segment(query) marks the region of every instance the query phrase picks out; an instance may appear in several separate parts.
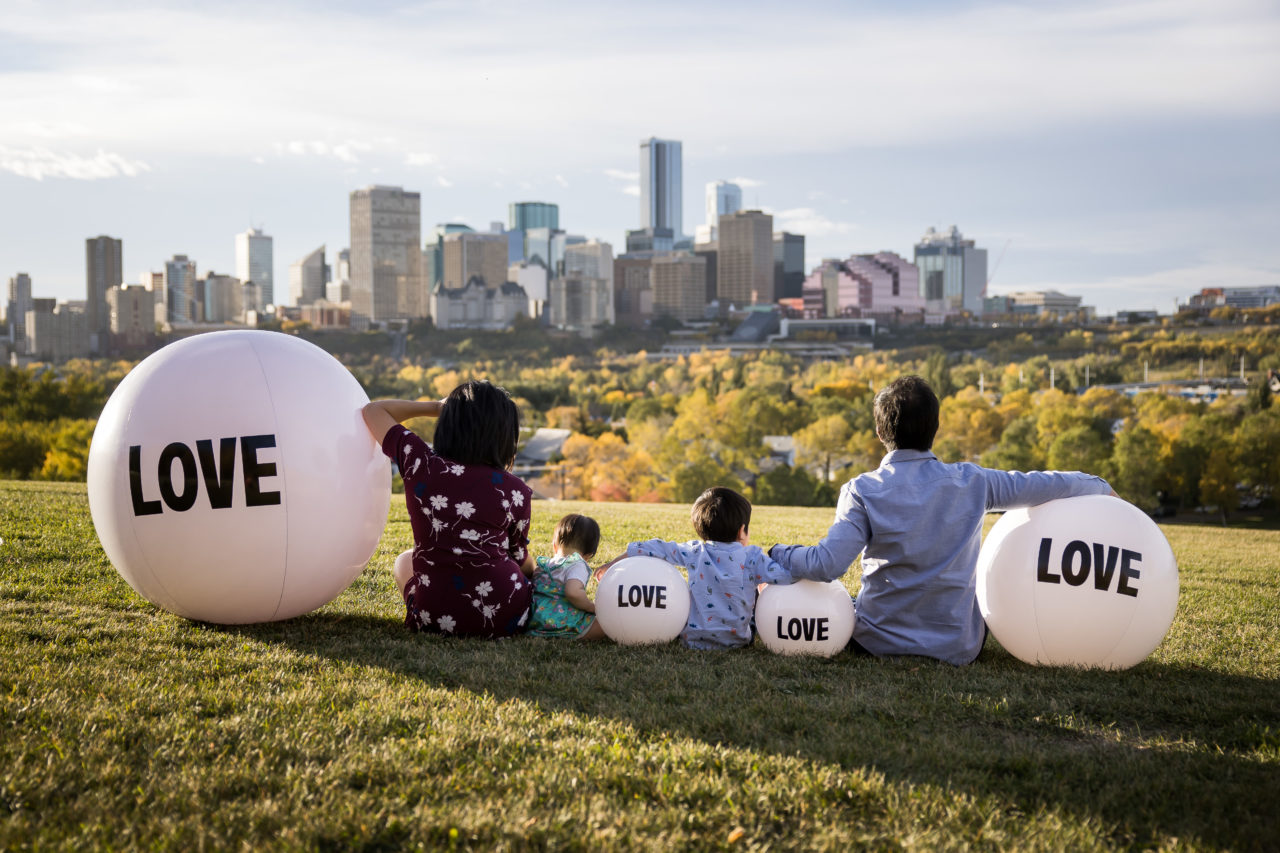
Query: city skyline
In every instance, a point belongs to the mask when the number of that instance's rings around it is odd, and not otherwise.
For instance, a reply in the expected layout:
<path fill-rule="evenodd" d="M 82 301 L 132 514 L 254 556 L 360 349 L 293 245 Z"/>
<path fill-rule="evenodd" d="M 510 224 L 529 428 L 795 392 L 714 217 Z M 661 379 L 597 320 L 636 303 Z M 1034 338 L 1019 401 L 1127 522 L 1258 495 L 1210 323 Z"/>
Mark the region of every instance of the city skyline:
<path fill-rule="evenodd" d="M 992 294 L 1039 289 L 1078 294 L 1104 314 L 1123 308 L 1167 311 L 1202 287 L 1276 284 L 1280 269 L 1270 236 L 1280 227 L 1280 163 L 1272 141 L 1280 134 L 1280 13 L 1273 4 L 1231 0 L 1206 9 L 1195 3 L 941 4 L 703 4 L 671 23 L 676 6 L 660 3 L 625 12 L 569 3 L 555 9 L 497 2 L 482 12 L 449 3 L 253 7 L 223 2 L 198 10 L 173 5 L 8 3 L 0 29 L 0 89 L 11 116 L 0 130 L 0 277 L 29 273 L 36 296 L 85 299 L 84 240 L 103 233 L 122 240 L 126 283 L 184 253 L 204 271 L 234 272 L 234 235 L 258 225 L 274 238 L 274 278 L 318 245 L 348 246 L 348 193 L 376 183 L 421 193 L 422 240 L 437 222 L 463 222 L 483 231 L 515 202 L 537 200 L 559 205 L 561 229 L 622 248 L 638 205 L 637 142 L 650 136 L 683 143 L 683 230 L 703 221 L 704 185 L 722 179 L 741 185 L 743 207 L 772 214 L 775 229 L 806 237 L 806 272 L 828 258 L 891 251 L 907 257 L 926 229 L 955 226 L 988 252 Z M 560 94 L 574 109 L 547 111 Z"/>

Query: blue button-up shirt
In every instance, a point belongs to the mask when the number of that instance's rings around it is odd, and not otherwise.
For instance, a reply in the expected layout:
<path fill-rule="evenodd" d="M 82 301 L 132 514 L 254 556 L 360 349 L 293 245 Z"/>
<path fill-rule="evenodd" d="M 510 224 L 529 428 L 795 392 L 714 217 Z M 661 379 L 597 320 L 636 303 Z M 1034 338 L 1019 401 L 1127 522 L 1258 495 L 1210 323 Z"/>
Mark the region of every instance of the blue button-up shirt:
<path fill-rule="evenodd" d="M 833 525 L 817 546 L 777 545 L 770 555 L 797 579 L 830 580 L 841 577 L 862 552 L 862 586 L 856 600 L 856 618 L 853 639 L 874 655 L 925 655 L 958 665 L 970 663 L 981 650 L 986 631 L 976 597 L 976 568 L 984 516 L 988 511 L 1033 506 L 1052 500 L 1080 495 L 1110 493 L 1109 483 L 1095 476 L 1076 472 L 1011 472 L 988 469 L 969 463 L 945 464 L 929 451 L 898 450 L 887 453 L 878 469 L 861 475 L 842 486 Z"/>

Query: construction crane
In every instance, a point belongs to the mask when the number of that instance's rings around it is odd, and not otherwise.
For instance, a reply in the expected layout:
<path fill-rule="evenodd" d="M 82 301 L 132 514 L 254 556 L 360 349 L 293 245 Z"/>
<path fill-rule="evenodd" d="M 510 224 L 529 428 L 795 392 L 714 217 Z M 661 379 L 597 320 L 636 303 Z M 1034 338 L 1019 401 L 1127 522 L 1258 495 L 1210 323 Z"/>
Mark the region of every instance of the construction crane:
<path fill-rule="evenodd" d="M 986 284 L 988 288 L 995 275 L 995 274 L 1013 238 L 1008 238 L 1002 248 L 1000 253 L 995 262 L 987 279 Z"/>

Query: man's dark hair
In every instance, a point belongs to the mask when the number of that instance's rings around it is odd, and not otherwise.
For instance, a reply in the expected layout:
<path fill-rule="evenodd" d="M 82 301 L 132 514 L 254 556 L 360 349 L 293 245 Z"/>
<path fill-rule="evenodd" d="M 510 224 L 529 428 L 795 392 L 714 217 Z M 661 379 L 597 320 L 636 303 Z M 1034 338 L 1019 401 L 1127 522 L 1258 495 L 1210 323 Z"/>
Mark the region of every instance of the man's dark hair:
<path fill-rule="evenodd" d="M 512 464 L 516 455 L 519 432 L 519 414 L 515 403 L 504 389 L 485 381 L 472 380 L 457 386 L 445 400 L 434 432 L 434 449 L 441 456 L 461 464 L 480 464 L 503 470 Z"/>
<path fill-rule="evenodd" d="M 600 530 L 597 522 L 590 517 L 578 514 L 567 514 L 559 521 L 553 535 L 553 544 L 559 544 L 566 553 L 576 552 L 584 558 L 589 559 L 594 556 L 598 549 L 600 538 Z"/>
<path fill-rule="evenodd" d="M 874 402 L 874 419 L 877 435 L 888 450 L 909 449 L 924 451 L 930 450 L 939 425 L 939 401 L 934 391 L 922 377 L 912 375 L 896 379 L 877 393 Z"/>
<path fill-rule="evenodd" d="M 691 515 L 692 524 L 697 535 L 705 541 L 720 542 L 737 542 L 740 530 L 749 527 L 752 505 L 746 498 L 732 489 L 721 487 L 712 487 L 703 492 L 693 504 Z"/>

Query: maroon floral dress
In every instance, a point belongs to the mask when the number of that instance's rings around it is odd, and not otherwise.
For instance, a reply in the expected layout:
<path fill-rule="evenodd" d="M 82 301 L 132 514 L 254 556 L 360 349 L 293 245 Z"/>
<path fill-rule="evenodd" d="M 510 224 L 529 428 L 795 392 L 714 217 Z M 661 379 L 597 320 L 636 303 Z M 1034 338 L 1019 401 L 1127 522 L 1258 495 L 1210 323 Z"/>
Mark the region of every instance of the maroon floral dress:
<path fill-rule="evenodd" d="M 461 465 L 436 454 L 423 440 L 403 426 L 395 426 L 384 438 L 382 451 L 397 463 L 405 484 L 405 497 L 414 538 L 413 577 L 405 589 L 406 624 L 411 630 L 461 636 L 500 637 L 522 632 L 529 615 L 532 589 L 519 568 L 526 555 L 532 491 L 523 481 L 507 472 L 477 464 Z"/>

